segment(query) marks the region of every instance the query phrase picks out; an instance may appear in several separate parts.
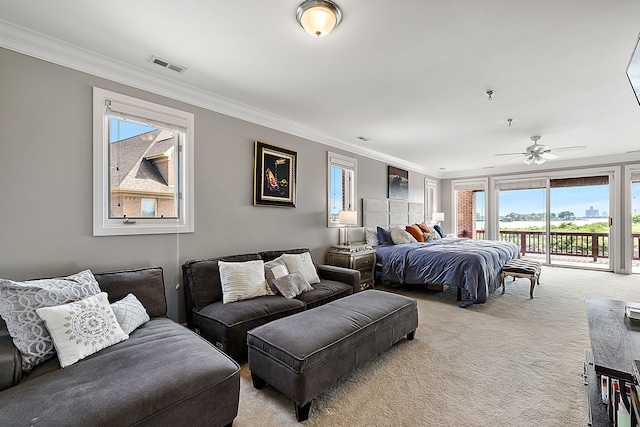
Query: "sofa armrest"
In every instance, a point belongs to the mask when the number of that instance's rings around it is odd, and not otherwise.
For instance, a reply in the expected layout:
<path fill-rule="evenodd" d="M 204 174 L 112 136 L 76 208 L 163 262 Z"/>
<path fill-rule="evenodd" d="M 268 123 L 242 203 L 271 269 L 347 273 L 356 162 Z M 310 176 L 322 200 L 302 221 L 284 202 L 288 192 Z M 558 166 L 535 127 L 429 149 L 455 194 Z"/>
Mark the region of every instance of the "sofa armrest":
<path fill-rule="evenodd" d="M 3 322 L 0 319 L 0 391 L 7 389 L 19 383 L 22 378 L 22 365 L 21 356 L 17 348 L 13 345 L 13 341 L 6 328 Z"/>
<path fill-rule="evenodd" d="M 337 281 L 347 283 L 353 287 L 353 294 L 361 290 L 360 283 L 360 271 L 349 269 L 349 268 L 327 265 L 318 265 L 317 270 L 319 277 L 322 279 Z"/>

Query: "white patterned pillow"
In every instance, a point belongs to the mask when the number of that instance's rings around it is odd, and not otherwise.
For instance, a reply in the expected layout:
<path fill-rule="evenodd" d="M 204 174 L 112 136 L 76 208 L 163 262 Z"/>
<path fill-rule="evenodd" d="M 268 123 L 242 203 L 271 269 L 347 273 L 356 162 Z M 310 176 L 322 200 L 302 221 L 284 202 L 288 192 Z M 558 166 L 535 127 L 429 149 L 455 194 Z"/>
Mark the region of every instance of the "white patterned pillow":
<path fill-rule="evenodd" d="M 269 294 L 268 290 L 268 285 L 265 278 L 264 263 L 261 259 L 252 261 L 240 262 L 228 262 L 220 261 L 218 262 L 223 295 L 223 303 L 228 303 L 241 300 L 248 299 Z"/>
<path fill-rule="evenodd" d="M 298 254 L 283 254 L 282 257 L 286 264 L 289 273 L 296 273 L 300 271 L 310 284 L 320 283 L 320 279 L 317 273 L 316 267 L 313 263 L 311 256 L 309 252 Z"/>
<path fill-rule="evenodd" d="M 80 300 L 99 293 L 100 289 L 91 271 L 87 270 L 67 277 L 19 282 L 4 279 L 0 279 L 0 316 L 5 320 L 9 333 L 12 337 L 14 344 L 22 356 L 22 369 L 26 372 L 31 371 L 34 367 L 50 358 L 56 353 L 49 333 L 42 320 L 36 313 L 36 309 L 43 307 L 55 306 Z"/>
<path fill-rule="evenodd" d="M 102 292 L 83 300 L 57 306 L 39 308 L 35 311 L 44 321 L 51 335 L 62 368 L 66 367 L 86 357 L 112 345 L 130 338 L 121 328 L 111 307 L 106 293 Z"/>
<path fill-rule="evenodd" d="M 115 315 L 118 322 L 123 329 L 124 333 L 129 334 L 143 324 L 150 320 L 150 318 L 146 310 L 140 301 L 130 292 L 126 297 L 112 304 L 111 307 Z"/>
<path fill-rule="evenodd" d="M 369 245 L 374 246 L 378 246 L 379 244 L 378 238 L 377 235 L 377 227 L 366 227 L 365 230 L 365 235 L 366 243 Z"/>

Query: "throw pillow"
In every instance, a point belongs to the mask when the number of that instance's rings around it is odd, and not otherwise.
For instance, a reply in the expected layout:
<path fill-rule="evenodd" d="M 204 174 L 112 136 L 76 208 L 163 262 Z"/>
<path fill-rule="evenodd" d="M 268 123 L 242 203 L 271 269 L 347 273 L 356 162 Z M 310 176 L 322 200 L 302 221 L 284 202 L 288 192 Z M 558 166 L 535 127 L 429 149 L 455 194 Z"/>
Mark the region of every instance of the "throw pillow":
<path fill-rule="evenodd" d="M 309 283 L 302 273 L 297 272 L 297 273 L 288 274 L 275 280 L 275 285 L 283 296 L 287 298 L 292 298 L 304 292 L 314 289 Z"/>
<path fill-rule="evenodd" d="M 427 224 L 423 222 L 419 224 L 416 224 L 420 229 L 422 231 L 425 233 L 430 233 L 431 231 L 430 227 L 426 225 Z"/>
<path fill-rule="evenodd" d="M 290 273 L 296 273 L 300 271 L 310 284 L 320 283 L 320 279 L 317 273 L 315 265 L 313 263 L 311 256 L 309 252 L 305 252 L 301 254 L 283 254 L 282 257 Z"/>
<path fill-rule="evenodd" d="M 440 236 L 442 238 L 446 237 L 445 236 L 443 229 L 439 225 L 435 224 L 437 225 L 433 225 L 433 227 L 437 232 Z"/>
<path fill-rule="evenodd" d="M 365 239 L 367 244 L 372 246 L 376 246 L 379 245 L 378 237 L 377 233 L 377 229 L 372 227 L 366 227 L 365 230 Z"/>
<path fill-rule="evenodd" d="M 435 240 L 431 232 L 425 232 L 424 235 L 425 242 L 430 242 L 434 240 Z"/>
<path fill-rule="evenodd" d="M 393 227 L 390 232 L 391 238 L 394 244 L 403 244 L 412 243 L 416 242 L 416 239 L 403 229 L 398 227 Z"/>
<path fill-rule="evenodd" d="M 140 301 L 136 298 L 134 294 L 129 293 L 126 297 L 112 304 L 111 307 L 115 315 L 118 322 L 122 328 L 125 334 L 129 334 L 143 324 L 150 320 L 150 318 L 145 308 Z"/>
<path fill-rule="evenodd" d="M 112 345 L 130 338 L 121 328 L 111 307 L 106 293 L 102 292 L 86 299 L 58 306 L 37 308 L 36 312 L 44 321 L 53 341 L 62 368 L 66 367 L 86 357 Z"/>
<path fill-rule="evenodd" d="M 276 277 L 274 276 L 273 269 L 279 266 L 283 266 L 286 270 L 286 265 L 281 255 L 271 261 L 264 263 L 265 278 L 267 282 L 269 294 L 276 295 L 278 292 L 278 290 L 274 283 Z M 289 274 L 288 269 L 285 275 Z"/>
<path fill-rule="evenodd" d="M 228 262 L 220 261 L 218 262 L 223 295 L 223 303 L 230 303 L 236 301 L 253 298 L 259 296 L 268 295 L 267 284 L 265 277 L 264 264 L 263 260 L 254 260 L 243 262 Z"/>
<path fill-rule="evenodd" d="M 418 226 L 414 224 L 415 225 L 407 225 L 405 229 L 408 232 L 419 242 L 424 242 L 424 237 L 423 232 Z"/>
<path fill-rule="evenodd" d="M 390 246 L 394 245 L 394 243 L 391 238 L 390 233 L 389 231 L 384 229 L 380 227 L 377 227 L 377 236 L 379 243 L 380 246 Z"/>
<path fill-rule="evenodd" d="M 79 273 L 62 278 L 45 279 L 20 282 L 15 282 L 10 280 L 0 279 L 0 316 L 5 320 L 9 333 L 13 339 L 14 344 L 22 355 L 22 368 L 24 372 L 29 372 L 36 366 L 52 357 L 55 353 L 55 349 L 49 333 L 43 321 L 36 313 L 36 309 L 43 307 L 55 306 L 80 300 L 98 294 L 101 290 L 91 271 L 86 270 Z"/>

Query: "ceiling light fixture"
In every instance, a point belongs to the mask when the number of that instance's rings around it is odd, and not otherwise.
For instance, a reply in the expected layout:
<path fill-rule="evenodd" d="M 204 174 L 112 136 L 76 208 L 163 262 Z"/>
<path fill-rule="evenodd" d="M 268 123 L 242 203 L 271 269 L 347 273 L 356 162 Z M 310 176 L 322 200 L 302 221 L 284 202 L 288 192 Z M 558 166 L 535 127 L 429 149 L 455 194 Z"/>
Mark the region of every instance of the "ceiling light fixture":
<path fill-rule="evenodd" d="M 488 97 L 488 100 L 491 101 L 492 101 L 493 90 L 488 90 L 486 93 Z"/>
<path fill-rule="evenodd" d="M 305 0 L 298 8 L 296 14 L 297 20 L 307 33 L 315 37 L 321 37 L 330 33 L 341 21 L 342 13 L 336 4 L 328 0 Z"/>

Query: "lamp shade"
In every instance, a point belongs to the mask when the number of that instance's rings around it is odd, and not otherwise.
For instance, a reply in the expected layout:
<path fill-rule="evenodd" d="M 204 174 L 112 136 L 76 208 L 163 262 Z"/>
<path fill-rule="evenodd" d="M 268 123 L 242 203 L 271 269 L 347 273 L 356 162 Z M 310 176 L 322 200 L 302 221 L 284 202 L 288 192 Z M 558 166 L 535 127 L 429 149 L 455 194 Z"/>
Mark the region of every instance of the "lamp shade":
<path fill-rule="evenodd" d="M 342 210 L 340 211 L 339 212 L 339 223 L 342 225 L 357 225 L 357 211 L 348 211 Z"/>
<path fill-rule="evenodd" d="M 332 31 L 339 23 L 341 19 L 341 12 L 335 3 L 327 0 L 308 0 L 299 5 L 296 15 L 297 20 L 307 33 L 315 37 L 321 37 L 326 35 Z"/>
<path fill-rule="evenodd" d="M 434 212 L 433 215 L 433 220 L 437 222 L 445 221 L 444 220 L 444 213 L 442 212 Z"/>

